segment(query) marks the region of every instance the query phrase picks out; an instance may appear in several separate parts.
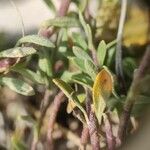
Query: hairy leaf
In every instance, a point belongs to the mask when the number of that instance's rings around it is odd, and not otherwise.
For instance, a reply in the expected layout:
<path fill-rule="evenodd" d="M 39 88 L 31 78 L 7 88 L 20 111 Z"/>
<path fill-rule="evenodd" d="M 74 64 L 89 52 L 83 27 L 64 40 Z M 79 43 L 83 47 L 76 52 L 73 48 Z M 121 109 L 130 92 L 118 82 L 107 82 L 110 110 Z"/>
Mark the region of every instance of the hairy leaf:
<path fill-rule="evenodd" d="M 75 27 L 79 27 L 79 23 L 78 20 L 74 19 L 76 18 L 66 17 L 55 17 L 57 18 L 47 20 L 42 23 L 42 26 L 46 28 L 50 27 L 51 26 L 65 28 Z"/>
<path fill-rule="evenodd" d="M 37 52 L 34 48 L 30 47 L 17 47 L 10 49 L 2 51 L 1 53 L 0 51 L 0 58 L 4 57 L 13 58 L 19 58 L 28 56 L 36 53 Z"/>
<path fill-rule="evenodd" d="M 80 33 L 73 33 L 72 36 L 74 44 L 75 45 L 80 47 L 84 50 L 87 50 L 88 48 L 87 44 L 85 40 Z"/>
<path fill-rule="evenodd" d="M 33 71 L 22 67 L 20 66 L 16 66 L 12 68 L 12 70 L 21 74 L 22 76 L 27 78 L 34 82 L 41 84 L 44 84 L 45 83 L 45 79 L 40 76 L 40 75 Z"/>
<path fill-rule="evenodd" d="M 51 58 L 47 50 L 46 52 L 44 49 L 43 53 L 40 53 L 39 56 L 39 62 L 38 63 L 40 70 L 47 74 L 47 76 L 51 77 L 53 73 L 52 70 Z"/>
<path fill-rule="evenodd" d="M 20 94 L 27 96 L 31 96 L 35 94 L 33 88 L 28 84 L 21 80 L 13 78 L 7 77 L 4 77 L 0 78 L 0 84 L 7 86 L 12 90 Z"/>
<path fill-rule="evenodd" d="M 16 45 L 17 46 L 18 46 L 24 43 L 30 43 L 35 44 L 41 46 L 52 48 L 56 47 L 55 46 L 50 40 L 42 36 L 36 35 L 28 35 L 24 37 L 23 37 L 20 39 L 19 40 Z"/>
<path fill-rule="evenodd" d="M 83 86 L 85 86 L 89 88 L 92 88 L 93 84 L 93 82 L 90 78 L 89 76 L 84 73 L 80 73 L 78 74 L 72 75 L 72 79 L 74 83 L 75 82 L 82 85 Z"/>
<path fill-rule="evenodd" d="M 88 60 L 84 60 L 85 66 L 85 71 L 88 75 L 89 74 L 90 77 L 94 80 L 95 80 L 97 72 L 97 68 L 96 67 L 92 62 Z"/>
<path fill-rule="evenodd" d="M 105 41 L 102 40 L 99 45 L 97 51 L 97 59 L 98 61 L 100 66 L 103 66 L 104 64 L 104 63 L 106 56 L 107 50 L 107 46 L 105 42 Z"/>
<path fill-rule="evenodd" d="M 81 49 L 80 47 L 74 46 L 73 48 L 73 52 L 75 56 L 79 58 L 84 60 L 84 59 L 92 61 L 91 57 L 89 56 L 87 52 Z"/>

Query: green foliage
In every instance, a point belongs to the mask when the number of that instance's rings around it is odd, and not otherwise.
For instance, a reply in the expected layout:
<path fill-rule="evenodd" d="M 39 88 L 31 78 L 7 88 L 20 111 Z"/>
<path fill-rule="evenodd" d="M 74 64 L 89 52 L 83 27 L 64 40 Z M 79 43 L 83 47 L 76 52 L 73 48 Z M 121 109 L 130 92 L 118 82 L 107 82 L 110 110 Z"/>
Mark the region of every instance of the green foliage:
<path fill-rule="evenodd" d="M 32 87 L 28 84 L 21 80 L 13 78 L 5 77 L 1 77 L 0 80 L 0 84 L 3 85 L 7 86 L 12 90 L 20 94 L 27 96 L 31 96 L 35 94 L 35 93 Z"/>
<path fill-rule="evenodd" d="M 36 53 L 37 52 L 34 48 L 30 47 L 18 47 L 14 48 L 2 51 L 1 53 L 0 51 L 0 58 L 8 57 L 9 58 L 20 58 L 28 56 Z"/>
<path fill-rule="evenodd" d="M 17 46 L 22 45 L 20 44 L 28 43 L 35 44 L 41 46 L 50 48 L 54 48 L 55 46 L 50 40 L 41 36 L 37 35 L 29 35 L 24 37 L 23 37 L 20 39 L 18 41 L 16 45 Z"/>
<path fill-rule="evenodd" d="M 57 18 L 47 20 L 42 23 L 42 27 L 47 28 L 51 26 L 65 28 L 75 27 L 79 27 L 79 23 L 78 20 L 74 19 L 76 18 L 66 17 L 55 17 Z"/>
<path fill-rule="evenodd" d="M 104 64 L 104 63 L 106 56 L 107 50 L 107 46 L 105 42 L 106 41 L 101 41 L 98 46 L 97 51 L 97 58 L 100 66 L 103 66 Z"/>

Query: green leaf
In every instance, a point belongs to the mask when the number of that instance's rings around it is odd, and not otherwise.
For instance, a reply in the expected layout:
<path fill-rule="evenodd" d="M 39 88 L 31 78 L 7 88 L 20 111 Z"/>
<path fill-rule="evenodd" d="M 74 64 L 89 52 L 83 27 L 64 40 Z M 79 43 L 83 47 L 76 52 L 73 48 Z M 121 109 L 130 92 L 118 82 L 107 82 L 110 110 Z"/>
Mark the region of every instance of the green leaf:
<path fill-rule="evenodd" d="M 78 20 L 74 19 L 76 18 L 66 17 L 55 17 L 57 18 L 47 20 L 42 23 L 42 26 L 46 28 L 50 27 L 51 26 L 65 28 L 75 27 L 79 27 L 79 23 Z"/>
<path fill-rule="evenodd" d="M 97 53 L 97 59 L 99 63 L 100 66 L 103 66 L 104 64 L 104 63 L 106 56 L 107 50 L 107 46 L 105 42 L 105 41 L 102 40 L 98 46 Z"/>
<path fill-rule="evenodd" d="M 80 10 L 79 13 L 79 19 L 82 26 L 85 32 L 87 37 L 88 37 L 88 34 L 87 23 L 86 23 L 82 14 Z"/>
<path fill-rule="evenodd" d="M 7 86 L 12 90 L 20 94 L 27 96 L 31 96 L 35 94 L 33 88 L 28 84 L 21 80 L 13 78 L 7 77 L 3 77 L 1 78 L 0 79 L 0 83 L 3 85 Z"/>
<path fill-rule="evenodd" d="M 82 106 L 77 96 L 76 95 L 75 91 L 73 90 L 71 86 L 62 80 L 58 79 L 53 79 L 53 82 L 62 90 L 69 100 L 73 101 L 76 105 L 82 112 L 83 113 L 86 120 L 88 123 L 88 118 L 86 112 Z"/>
<path fill-rule="evenodd" d="M 127 57 L 123 59 L 123 67 L 125 74 L 131 78 L 132 78 L 134 70 L 137 68 L 137 65 L 134 58 L 128 57 Z"/>
<path fill-rule="evenodd" d="M 52 1 L 53 0 L 44 0 L 44 1 L 50 9 L 51 11 L 52 9 L 55 13 L 56 9 L 55 6 Z"/>
<path fill-rule="evenodd" d="M 20 137 L 21 139 L 20 135 L 15 134 L 15 136 L 14 134 L 11 138 L 11 148 L 14 150 L 27 150 L 26 144 L 22 141 L 21 141 Z"/>
<path fill-rule="evenodd" d="M 52 77 L 53 74 L 52 69 L 51 58 L 49 52 L 45 50 L 43 50 L 43 53 L 39 53 L 39 59 L 38 66 L 39 64 L 39 69 L 45 73 L 46 73 L 47 76 Z"/>
<path fill-rule="evenodd" d="M 30 123 L 31 123 L 35 124 L 36 122 L 31 116 L 27 115 L 23 116 L 20 116 L 21 119 Z"/>
<path fill-rule="evenodd" d="M 95 80 L 97 72 L 97 68 L 96 67 L 92 62 L 88 60 L 84 60 L 85 66 L 85 71 L 88 75 L 89 74 L 90 77 L 94 80 Z"/>
<path fill-rule="evenodd" d="M 84 61 L 84 59 L 92 61 L 91 57 L 89 56 L 87 52 L 83 50 L 79 47 L 75 46 L 73 46 L 73 51 L 74 55 L 80 59 L 83 59 Z"/>
<path fill-rule="evenodd" d="M 24 37 L 23 37 L 20 39 L 19 40 L 16 45 L 17 46 L 18 46 L 24 43 L 30 43 L 35 44 L 41 46 L 47 47 L 50 48 L 54 48 L 55 46 L 50 40 L 42 36 L 36 35 L 28 35 Z"/>
<path fill-rule="evenodd" d="M 72 76 L 77 75 L 75 74 L 79 74 L 79 72 L 74 72 L 64 71 L 61 77 L 62 80 L 68 83 L 71 82 L 72 82 Z"/>
<path fill-rule="evenodd" d="M 11 58 L 20 58 L 28 56 L 36 53 L 37 52 L 34 48 L 30 47 L 17 47 L 10 49 L 2 51 L 1 53 L 0 51 L 0 58 L 6 57 Z"/>
<path fill-rule="evenodd" d="M 92 50 L 94 50 L 93 41 L 92 36 L 92 32 L 90 27 L 85 21 L 81 12 L 79 10 L 79 19 L 84 30 L 86 34 L 86 36 L 88 39 L 88 48 Z"/>
<path fill-rule="evenodd" d="M 111 46 L 108 50 L 107 55 L 106 64 L 109 68 L 110 67 L 116 62 L 114 62 L 115 58 L 115 54 L 116 48 L 114 45 L 112 48 Z"/>
<path fill-rule="evenodd" d="M 89 76 L 84 73 L 77 73 L 79 74 L 72 75 L 72 79 L 74 83 L 75 82 L 83 86 L 85 86 L 91 89 L 93 85 L 93 81 L 91 80 Z"/>
<path fill-rule="evenodd" d="M 87 5 L 88 0 L 73 0 L 73 1 L 78 7 L 81 12 L 85 12 L 84 11 Z"/>
<path fill-rule="evenodd" d="M 76 57 L 68 57 L 68 58 L 71 62 L 72 63 L 76 65 L 80 70 L 85 72 L 86 71 L 85 67 L 84 60 L 81 59 Z"/>
<path fill-rule="evenodd" d="M 27 78 L 36 83 L 43 84 L 45 84 L 45 79 L 40 76 L 40 75 L 36 73 L 31 70 L 21 67 L 23 66 L 16 65 L 16 66 L 12 68 L 12 70 L 21 74 L 22 76 Z"/>
<path fill-rule="evenodd" d="M 87 32 L 88 44 L 88 48 L 91 50 L 95 50 L 93 43 L 93 38 L 91 28 L 88 23 L 87 26 Z"/>
<path fill-rule="evenodd" d="M 116 39 L 112 41 L 107 44 L 107 49 L 111 48 L 111 47 L 116 45 L 117 41 Z"/>
<path fill-rule="evenodd" d="M 58 48 L 59 46 L 58 51 L 66 56 L 67 55 L 68 43 L 68 36 L 67 29 L 63 28 L 61 31 L 62 35 L 61 39 L 62 38 L 60 42 L 59 44 L 58 42 Z"/>
<path fill-rule="evenodd" d="M 87 50 L 88 48 L 87 44 L 84 38 L 83 38 L 81 34 L 77 33 L 73 33 L 72 36 L 74 44 L 75 45 L 80 47 L 84 50 Z"/>

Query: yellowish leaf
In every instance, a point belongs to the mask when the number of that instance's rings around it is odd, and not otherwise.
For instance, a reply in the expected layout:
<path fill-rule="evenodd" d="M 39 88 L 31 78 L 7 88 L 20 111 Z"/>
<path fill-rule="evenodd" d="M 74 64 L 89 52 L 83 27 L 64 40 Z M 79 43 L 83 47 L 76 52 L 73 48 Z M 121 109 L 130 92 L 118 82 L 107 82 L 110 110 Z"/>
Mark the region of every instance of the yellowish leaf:
<path fill-rule="evenodd" d="M 94 110 L 99 123 L 100 125 L 101 121 L 102 115 L 106 107 L 106 100 L 108 100 L 108 99 L 112 93 L 113 91 L 113 78 L 111 74 L 105 66 L 101 71 L 97 74 L 96 79 L 94 83 L 93 90 L 93 98 Z"/>

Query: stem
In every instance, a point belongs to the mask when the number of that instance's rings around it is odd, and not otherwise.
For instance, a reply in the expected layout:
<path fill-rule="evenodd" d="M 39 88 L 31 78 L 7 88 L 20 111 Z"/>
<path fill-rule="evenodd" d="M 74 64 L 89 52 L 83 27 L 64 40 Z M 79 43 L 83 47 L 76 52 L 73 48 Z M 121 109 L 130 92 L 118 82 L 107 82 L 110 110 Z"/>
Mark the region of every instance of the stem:
<path fill-rule="evenodd" d="M 57 16 L 61 16 L 59 17 L 65 16 L 68 11 L 70 4 L 70 0 L 61 0 L 61 4 L 59 10 L 57 14 Z"/>
<path fill-rule="evenodd" d="M 88 144 L 89 134 L 89 130 L 87 126 L 83 126 L 83 128 L 81 136 L 81 144 L 84 148 L 85 149 L 87 142 Z"/>
<path fill-rule="evenodd" d="M 110 119 L 105 113 L 104 117 L 104 121 L 105 127 L 106 137 L 108 148 L 108 150 L 115 150 L 115 143 L 116 145 L 115 141 L 115 137 L 113 136 L 112 127 L 110 120 Z"/>
<path fill-rule="evenodd" d="M 150 62 L 150 47 L 148 47 L 146 51 L 139 67 L 135 75 L 134 76 L 133 81 L 131 85 L 130 89 L 128 93 L 127 98 L 125 102 L 124 109 L 123 113 L 120 119 L 120 123 L 118 133 L 118 140 L 117 138 L 118 145 L 121 145 L 121 143 L 124 139 L 126 135 L 126 131 L 128 126 L 128 124 L 130 117 L 133 106 L 136 100 L 136 97 L 139 93 L 140 95 L 140 84 L 145 75 L 149 68 Z"/>
<path fill-rule="evenodd" d="M 52 133 L 54 126 L 56 120 L 57 114 L 61 105 L 64 101 L 65 100 L 65 96 L 63 92 L 61 90 L 58 94 L 58 95 L 55 96 L 54 100 L 52 106 L 53 104 L 52 109 L 51 116 L 48 118 L 50 118 L 49 121 L 48 126 L 47 139 L 50 146 L 52 143 Z"/>
<path fill-rule="evenodd" d="M 100 145 L 98 133 L 97 122 L 95 115 L 95 114 L 91 108 L 91 101 L 92 97 L 91 99 L 91 94 L 89 90 L 87 88 L 86 93 L 86 97 L 87 95 L 86 102 L 86 106 L 88 111 L 87 111 L 89 119 L 89 122 L 87 122 L 89 131 L 90 137 L 92 148 L 94 150 L 100 150 Z"/>
<path fill-rule="evenodd" d="M 124 93 L 126 93 L 125 82 L 123 73 L 122 62 L 122 44 L 123 30 L 126 16 L 127 6 L 127 0 L 122 0 L 121 5 L 121 13 L 119 23 L 117 38 L 117 42 L 116 53 L 116 63 L 115 67 L 117 76 L 118 76 L 118 80 L 121 81 L 121 86 L 122 86 L 121 88 L 123 89 Z"/>

